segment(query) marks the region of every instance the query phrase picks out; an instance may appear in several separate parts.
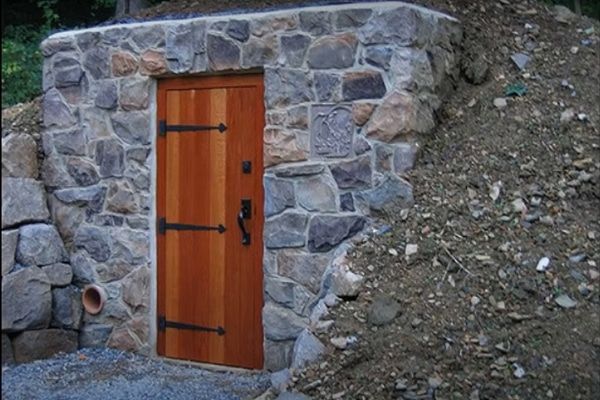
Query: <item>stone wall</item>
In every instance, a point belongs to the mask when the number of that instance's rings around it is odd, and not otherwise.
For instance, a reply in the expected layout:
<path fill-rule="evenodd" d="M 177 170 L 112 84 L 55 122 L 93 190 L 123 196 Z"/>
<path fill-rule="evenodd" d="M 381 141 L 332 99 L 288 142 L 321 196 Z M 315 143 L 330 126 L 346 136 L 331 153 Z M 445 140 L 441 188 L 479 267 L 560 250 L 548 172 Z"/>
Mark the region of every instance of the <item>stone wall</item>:
<path fill-rule="evenodd" d="M 457 21 L 441 14 L 398 2 L 308 8 L 267 13 L 152 22 L 62 33 L 49 38 L 41 45 L 44 56 L 44 163 L 41 174 L 49 192 L 50 213 L 64 241 L 77 286 L 93 281 L 104 286 L 110 295 L 103 313 L 83 318 L 81 345 L 105 345 L 140 351 L 152 351 L 151 289 L 155 268 L 152 252 L 154 237 L 154 97 L 155 79 L 166 76 L 264 70 L 267 125 L 264 130 L 265 190 L 265 302 L 264 315 L 266 368 L 274 370 L 291 365 L 299 368 L 323 348 L 310 331 L 328 326 L 319 320 L 327 312 L 326 295 L 353 296 L 360 278 L 346 269 L 343 244 L 367 226 L 369 215 L 395 200 L 411 205 L 413 189 L 404 174 L 414 164 L 420 136 L 434 128 L 436 111 L 456 79 L 457 49 L 462 34 Z"/>
<path fill-rule="evenodd" d="M 2 135 L 2 339 L 2 363 L 23 362 L 52 355 L 60 351 L 75 351 L 78 347 L 78 332 L 81 325 L 82 311 L 79 288 L 72 284 L 73 275 L 67 251 L 56 228 L 52 223 L 47 204 L 47 196 L 42 182 L 39 178 L 38 152 L 40 139 L 39 132 L 27 132 L 22 129 L 3 126 Z M 38 105 L 34 104 L 25 107 L 36 110 Z"/>

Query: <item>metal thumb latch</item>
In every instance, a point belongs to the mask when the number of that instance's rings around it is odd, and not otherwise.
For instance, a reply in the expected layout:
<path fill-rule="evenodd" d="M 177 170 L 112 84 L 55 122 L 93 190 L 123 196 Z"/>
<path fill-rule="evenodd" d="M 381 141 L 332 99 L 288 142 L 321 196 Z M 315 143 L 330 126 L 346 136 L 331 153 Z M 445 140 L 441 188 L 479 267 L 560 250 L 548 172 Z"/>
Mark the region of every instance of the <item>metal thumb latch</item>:
<path fill-rule="evenodd" d="M 242 245 L 250 245 L 251 241 L 251 237 L 249 232 L 246 229 L 244 222 L 245 219 L 251 219 L 251 199 L 241 199 L 241 208 L 237 218 L 239 227 L 242 232 Z"/>

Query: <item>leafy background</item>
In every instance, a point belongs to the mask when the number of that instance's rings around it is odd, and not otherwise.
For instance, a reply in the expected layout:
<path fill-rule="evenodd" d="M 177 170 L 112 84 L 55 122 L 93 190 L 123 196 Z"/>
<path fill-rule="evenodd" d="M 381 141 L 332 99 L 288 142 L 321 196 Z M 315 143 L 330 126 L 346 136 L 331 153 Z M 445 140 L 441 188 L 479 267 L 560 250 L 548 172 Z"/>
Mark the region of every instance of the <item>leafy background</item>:
<path fill-rule="evenodd" d="M 2 108 L 30 100 L 41 94 L 42 62 L 42 56 L 39 47 L 41 41 L 54 31 L 92 26 L 113 17 L 115 12 L 117 0 L 2 0 Z M 582 13 L 595 18 L 600 18 L 600 0 L 580 0 Z M 561 4 L 574 9 L 575 0 L 542 0 L 548 4 Z M 152 5 L 160 2 L 155 0 L 148 2 Z M 202 0 L 196 0 L 201 4 Z"/>

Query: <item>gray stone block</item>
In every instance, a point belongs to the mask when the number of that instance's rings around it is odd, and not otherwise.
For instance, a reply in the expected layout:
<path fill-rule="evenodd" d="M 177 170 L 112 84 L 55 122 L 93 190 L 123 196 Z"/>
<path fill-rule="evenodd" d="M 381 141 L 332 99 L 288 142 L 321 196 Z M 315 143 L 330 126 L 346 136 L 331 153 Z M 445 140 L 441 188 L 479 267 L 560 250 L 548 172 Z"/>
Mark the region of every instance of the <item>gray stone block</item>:
<path fill-rule="evenodd" d="M 27 331 L 22 333 L 13 339 L 13 345 L 15 360 L 19 363 L 34 361 L 34 360 L 48 358 L 54 355 L 62 352 L 66 353 L 75 352 L 78 347 L 78 332 L 58 329 L 43 329 L 45 330 Z"/>
<path fill-rule="evenodd" d="M 142 144 L 146 145 L 150 143 L 150 119 L 147 113 L 142 111 L 117 112 L 111 116 L 111 121 L 115 132 L 121 139 L 127 143 L 134 145 Z M 123 85 L 129 87 L 133 86 L 137 87 L 136 92 L 145 92 L 145 100 L 141 99 L 147 106 L 148 97 L 147 90 L 148 81 L 132 83 Z M 121 106 L 125 100 L 129 105 L 136 104 L 140 99 L 130 99 L 129 95 L 125 95 L 126 100 L 123 99 L 123 93 L 122 91 Z"/>
<path fill-rule="evenodd" d="M 412 189 L 412 185 L 408 182 L 400 178 L 393 176 L 390 174 L 385 177 L 382 182 L 372 189 L 361 192 L 357 194 L 357 197 L 366 202 L 369 207 L 375 211 L 381 211 L 387 206 L 394 202 L 398 203 L 401 206 L 408 206 L 412 205 L 414 201 Z"/>
<path fill-rule="evenodd" d="M 2 177 L 37 178 L 39 172 L 38 167 L 37 151 L 38 149 L 35 141 L 30 134 L 11 134 L 2 138 Z"/>
<path fill-rule="evenodd" d="M 108 260 L 112 253 L 111 246 L 111 235 L 106 230 L 90 226 L 80 226 L 77 230 L 74 237 L 74 243 L 76 247 L 86 250 L 93 259 L 99 262 L 103 262 Z M 75 265 L 72 262 L 72 264 L 75 269 Z"/>
<path fill-rule="evenodd" d="M 295 206 L 295 200 L 294 187 L 293 183 L 287 180 L 279 179 L 267 176 L 264 176 L 264 183 L 265 205 L 264 207 L 265 215 L 267 218 L 282 212 L 287 208 Z"/>
<path fill-rule="evenodd" d="M 289 106 L 313 100 L 314 98 L 311 88 L 312 83 L 309 74 L 305 71 L 292 69 L 278 68 L 266 68 L 265 73 L 265 91 L 266 103 L 268 108 L 276 108 Z"/>
<path fill-rule="evenodd" d="M 361 216 L 323 216 L 320 215 L 312 217 L 309 224 L 308 237 L 308 247 L 311 252 L 324 252 L 331 249 L 346 239 L 351 237 L 363 229 L 365 222 L 365 218 Z"/>
<path fill-rule="evenodd" d="M 57 230 L 53 225 L 39 224 L 23 225 L 19 230 L 19 238 L 16 255 L 16 261 L 21 264 L 26 266 L 33 265 L 39 265 L 37 266 L 47 265 L 68 260 L 68 256 L 62 240 Z"/>
<path fill-rule="evenodd" d="M 293 249 L 295 250 L 286 250 L 277 252 L 278 273 L 283 276 L 287 277 L 305 286 L 314 293 L 319 293 L 322 279 L 325 271 L 331 260 L 331 256 L 327 254 L 312 254 Z"/>
<path fill-rule="evenodd" d="M 50 326 L 63 329 L 72 329 L 76 330 L 80 328 L 83 312 L 83 308 L 81 298 L 81 292 L 76 286 L 68 286 L 64 288 L 57 288 L 52 290 L 52 320 Z"/>
<path fill-rule="evenodd" d="M 99 168 L 99 175 L 104 178 L 113 176 L 117 177 L 122 176 L 125 168 L 124 151 L 123 147 L 117 139 L 101 139 L 95 145 L 95 161 Z"/>
<path fill-rule="evenodd" d="M 330 177 L 332 176 L 322 174 L 298 180 L 296 184 L 297 186 L 297 198 L 299 206 L 309 211 L 329 212 L 333 212 L 337 211 L 337 191 L 335 181 Z"/>
<path fill-rule="evenodd" d="M 241 53 L 240 49 L 233 41 L 221 36 L 212 34 L 207 34 L 207 51 L 209 66 L 212 71 L 231 70 L 235 70 L 240 68 Z"/>
<path fill-rule="evenodd" d="M 73 277 L 73 273 L 72 268 L 69 264 L 61 263 L 56 263 L 42 267 L 42 270 L 47 276 L 51 285 L 54 287 L 61 287 L 69 285 L 72 281 Z"/>
<path fill-rule="evenodd" d="M 308 319 L 299 316 L 291 310 L 276 305 L 272 303 L 266 303 L 262 310 L 263 318 L 263 324 L 265 331 L 265 337 L 270 340 L 280 341 L 285 340 L 295 339 L 308 324 Z"/>
<path fill-rule="evenodd" d="M 347 101 L 351 100 L 366 99 L 375 99 L 382 98 L 386 92 L 385 84 L 380 73 L 376 71 L 361 71 L 359 72 L 349 72 L 344 74 L 342 84 L 342 93 L 343 99 Z"/>
<path fill-rule="evenodd" d="M 341 69 L 350 67 L 354 64 L 357 45 L 358 41 L 354 34 L 346 33 L 338 35 L 322 37 L 311 44 L 308 51 L 307 62 L 310 67 L 314 69 Z"/>
<path fill-rule="evenodd" d="M 311 42 L 311 38 L 309 36 L 301 34 L 294 34 L 292 35 L 284 35 L 280 37 L 281 45 L 281 54 L 283 58 L 283 65 L 291 67 L 300 67 L 303 65 L 306 53 Z"/>
<path fill-rule="evenodd" d="M 16 332 L 28 329 L 42 329 L 47 328 L 51 320 L 52 300 L 50 283 L 45 273 L 39 268 L 34 266 L 30 266 L 11 273 L 2 278 L 2 332 Z"/>
<path fill-rule="evenodd" d="M 363 156 L 353 160 L 341 162 L 331 165 L 330 168 L 332 174 L 339 188 L 344 189 L 352 189 L 370 187 L 372 180 L 372 173 L 370 156 Z"/>
<path fill-rule="evenodd" d="M 289 367 L 291 363 L 291 358 L 294 344 L 294 340 L 276 341 L 266 340 L 264 346 L 264 367 L 269 371 L 277 371 Z"/>
<path fill-rule="evenodd" d="M 271 249 L 276 248 L 303 247 L 306 241 L 305 233 L 307 221 L 307 215 L 296 213 L 286 213 L 269 219 L 265 224 L 264 231 L 264 239 L 266 247 Z"/>

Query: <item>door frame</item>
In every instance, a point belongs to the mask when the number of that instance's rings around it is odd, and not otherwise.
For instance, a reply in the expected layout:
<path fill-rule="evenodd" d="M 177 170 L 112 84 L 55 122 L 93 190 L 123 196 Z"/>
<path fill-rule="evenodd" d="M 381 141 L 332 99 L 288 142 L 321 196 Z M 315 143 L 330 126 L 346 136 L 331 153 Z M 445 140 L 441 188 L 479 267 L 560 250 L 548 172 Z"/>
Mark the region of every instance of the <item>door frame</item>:
<path fill-rule="evenodd" d="M 151 192 L 154 196 L 150 212 L 151 224 L 149 231 L 150 235 L 150 249 L 153 272 L 150 284 L 151 294 L 149 316 L 149 351 L 152 356 L 159 357 L 178 362 L 189 363 L 216 369 L 256 371 L 264 370 L 265 355 L 264 340 L 264 321 L 262 317 L 262 309 L 265 300 L 264 287 L 264 245 L 260 248 L 261 254 L 261 288 L 260 292 L 261 300 L 261 307 L 260 312 L 263 344 L 261 348 L 263 355 L 262 359 L 263 365 L 259 370 L 248 369 L 241 367 L 213 364 L 199 361 L 185 360 L 167 357 L 159 353 L 158 331 L 159 301 L 159 278 L 162 271 L 159 267 L 157 217 L 158 219 L 159 161 L 158 132 L 159 102 L 159 81 L 168 80 L 175 83 L 175 85 L 181 85 L 182 89 L 186 87 L 186 81 L 190 79 L 205 79 L 209 81 L 223 76 L 244 78 L 251 74 L 260 78 L 263 84 L 263 102 L 265 94 L 263 68 L 241 71 L 205 74 L 191 74 L 183 76 L 162 76 L 152 80 L 150 91 L 150 98 L 155 100 L 150 104 L 150 114 L 152 121 L 150 132 L 151 136 L 151 163 L 152 167 L 151 176 Z M 260 156 L 260 176 L 261 184 L 264 188 L 264 164 L 262 150 Z M 258 206 L 264 208 L 264 191 L 261 191 Z M 264 131 L 261 131 L 261 149 L 264 149 Z M 215 87 L 213 88 L 228 87 L 222 85 L 210 84 L 206 88 Z M 263 215 L 262 221 L 263 229 L 265 220 Z M 261 234 L 261 243 L 263 239 Z"/>

